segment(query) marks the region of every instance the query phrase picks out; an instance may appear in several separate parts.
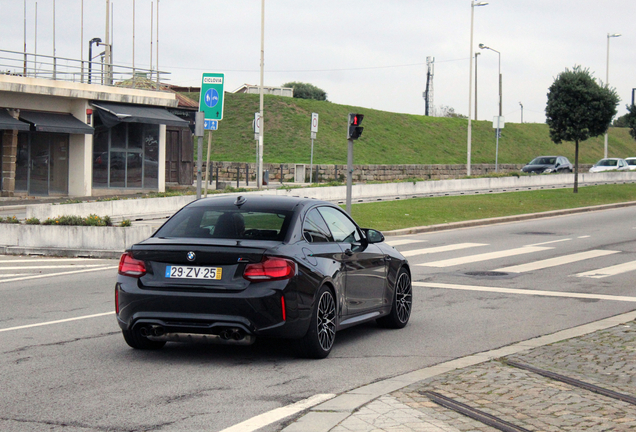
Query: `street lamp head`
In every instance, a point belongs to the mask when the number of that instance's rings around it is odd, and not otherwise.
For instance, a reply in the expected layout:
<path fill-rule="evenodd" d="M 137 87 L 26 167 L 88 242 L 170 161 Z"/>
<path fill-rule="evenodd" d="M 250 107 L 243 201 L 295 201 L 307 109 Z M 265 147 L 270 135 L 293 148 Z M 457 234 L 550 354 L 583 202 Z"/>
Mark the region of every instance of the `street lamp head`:
<path fill-rule="evenodd" d="M 92 43 L 96 43 L 98 44 L 102 42 L 102 39 L 98 37 L 96 37 L 90 40 L 91 45 Z"/>
<path fill-rule="evenodd" d="M 609 34 L 609 32 L 607 36 L 608 38 L 613 37 L 619 37 L 623 35 L 621 34 L 616 33 L 614 34 Z"/>
<path fill-rule="evenodd" d="M 480 49 L 490 49 L 482 43 L 480 43 L 479 46 Z"/>
<path fill-rule="evenodd" d="M 473 8 L 475 6 L 484 6 L 490 4 L 487 2 L 473 2 L 472 4 Z"/>

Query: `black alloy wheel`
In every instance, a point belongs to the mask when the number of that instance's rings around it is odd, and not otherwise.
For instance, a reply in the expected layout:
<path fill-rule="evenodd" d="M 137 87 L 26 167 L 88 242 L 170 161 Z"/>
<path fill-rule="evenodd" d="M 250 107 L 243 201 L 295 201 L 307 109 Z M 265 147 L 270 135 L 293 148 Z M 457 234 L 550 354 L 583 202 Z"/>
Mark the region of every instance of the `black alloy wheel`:
<path fill-rule="evenodd" d="M 328 356 L 334 344 L 336 332 L 336 310 L 335 301 L 332 292 L 324 285 L 318 292 L 317 297 L 317 301 L 314 308 L 309 328 L 306 334 L 300 341 L 300 347 L 301 355 L 308 358 L 322 359 Z"/>
<path fill-rule="evenodd" d="M 400 329 L 405 327 L 409 320 L 412 307 L 412 287 L 410 275 L 405 269 L 401 269 L 398 275 L 395 287 L 394 297 L 391 311 L 388 315 L 376 320 L 379 325 L 386 328 Z"/>

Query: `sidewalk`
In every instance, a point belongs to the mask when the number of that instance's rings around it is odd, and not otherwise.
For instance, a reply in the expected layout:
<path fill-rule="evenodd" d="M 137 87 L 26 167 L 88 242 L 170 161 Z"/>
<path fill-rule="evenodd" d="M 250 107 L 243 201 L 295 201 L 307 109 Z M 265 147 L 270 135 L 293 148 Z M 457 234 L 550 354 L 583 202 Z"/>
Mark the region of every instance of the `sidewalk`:
<path fill-rule="evenodd" d="M 316 406 L 284 428 L 283 432 L 371 432 L 382 431 L 421 432 L 558 431 L 628 431 L 636 428 L 636 311 L 571 329 L 430 367 L 356 389 Z M 573 385 L 510 365 L 514 363 L 548 371 L 572 379 Z M 441 405 L 433 401 L 436 395 L 455 401 L 459 411 Z M 590 389 L 578 387 L 579 383 L 595 385 Z M 481 416 L 481 421 L 468 415 Z"/>

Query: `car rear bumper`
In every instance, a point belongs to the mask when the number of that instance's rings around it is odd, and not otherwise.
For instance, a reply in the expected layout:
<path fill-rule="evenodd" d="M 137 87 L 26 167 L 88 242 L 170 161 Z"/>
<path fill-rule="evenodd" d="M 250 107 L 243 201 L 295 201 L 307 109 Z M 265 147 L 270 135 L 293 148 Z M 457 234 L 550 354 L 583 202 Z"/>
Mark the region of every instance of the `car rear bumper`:
<path fill-rule="evenodd" d="M 119 310 L 117 321 L 122 330 L 141 328 L 155 337 L 161 337 L 165 334 L 180 334 L 222 336 L 239 331 L 245 335 L 290 338 L 300 338 L 305 334 L 309 326 L 310 308 L 298 307 L 298 295 L 288 281 L 264 282 L 250 285 L 247 289 L 237 292 L 227 292 L 185 291 L 181 288 L 167 289 L 155 289 L 139 288 L 137 279 L 120 276 L 116 286 L 118 293 Z"/>

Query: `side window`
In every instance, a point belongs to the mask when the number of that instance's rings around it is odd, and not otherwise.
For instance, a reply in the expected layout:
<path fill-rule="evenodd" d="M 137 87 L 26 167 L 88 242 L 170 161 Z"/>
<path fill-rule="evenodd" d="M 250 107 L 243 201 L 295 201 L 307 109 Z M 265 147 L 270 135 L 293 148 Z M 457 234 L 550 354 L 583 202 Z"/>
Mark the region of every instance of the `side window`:
<path fill-rule="evenodd" d="M 327 224 L 336 242 L 340 242 L 353 243 L 361 240 L 360 234 L 356 226 L 347 216 L 337 209 L 329 207 L 320 207 L 319 210 Z"/>
<path fill-rule="evenodd" d="M 327 225 L 317 209 L 312 209 L 305 218 L 303 229 L 303 235 L 306 240 L 311 243 L 328 242 L 333 242 L 333 239 Z"/>

